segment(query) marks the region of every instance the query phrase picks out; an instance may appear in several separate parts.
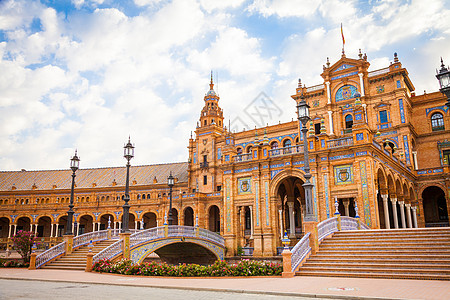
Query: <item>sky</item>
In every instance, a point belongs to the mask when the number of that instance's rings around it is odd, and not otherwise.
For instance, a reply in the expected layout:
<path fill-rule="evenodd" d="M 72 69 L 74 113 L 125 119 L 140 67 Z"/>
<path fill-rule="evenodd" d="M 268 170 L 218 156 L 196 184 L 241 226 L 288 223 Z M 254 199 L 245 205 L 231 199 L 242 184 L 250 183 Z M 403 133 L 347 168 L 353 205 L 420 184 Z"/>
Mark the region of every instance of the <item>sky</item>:
<path fill-rule="evenodd" d="M 407 1 L 385 0 L 154 0 L 0 0 L 0 170 L 34 170 L 67 169 L 76 148 L 80 158 L 80 168 L 124 166 L 123 147 L 129 136 L 136 149 L 131 165 L 141 165 L 188 161 L 188 140 L 199 118 L 204 95 L 208 91 L 211 69 L 227 125 L 230 121 L 233 130 L 251 129 L 265 123 L 270 125 L 289 121 L 296 117 L 294 100 L 289 96 L 294 94 L 299 77 L 307 87 L 323 83 L 320 74 L 328 56 L 332 64 L 340 58 L 342 45 L 341 28 L 342 22 L 347 57 L 358 58 L 358 48 L 368 55 L 371 70 L 387 67 L 397 51 L 399 59 L 407 69 L 418 94 L 437 91 L 439 87 L 435 74 L 442 56 L 446 64 L 450 64 L 450 0 L 413 0 Z M 251 113 L 261 103 L 269 103 L 274 109 L 263 118 L 255 119 Z"/>

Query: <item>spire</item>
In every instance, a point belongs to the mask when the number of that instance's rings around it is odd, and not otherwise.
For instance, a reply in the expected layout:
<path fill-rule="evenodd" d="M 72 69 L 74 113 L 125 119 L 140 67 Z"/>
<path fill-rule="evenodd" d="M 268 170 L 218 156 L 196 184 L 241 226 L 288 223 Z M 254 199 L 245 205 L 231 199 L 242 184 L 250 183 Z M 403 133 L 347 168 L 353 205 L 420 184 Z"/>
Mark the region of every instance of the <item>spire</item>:
<path fill-rule="evenodd" d="M 214 85 L 213 80 L 213 72 L 211 69 L 211 75 L 210 86 L 210 90 L 213 90 Z"/>

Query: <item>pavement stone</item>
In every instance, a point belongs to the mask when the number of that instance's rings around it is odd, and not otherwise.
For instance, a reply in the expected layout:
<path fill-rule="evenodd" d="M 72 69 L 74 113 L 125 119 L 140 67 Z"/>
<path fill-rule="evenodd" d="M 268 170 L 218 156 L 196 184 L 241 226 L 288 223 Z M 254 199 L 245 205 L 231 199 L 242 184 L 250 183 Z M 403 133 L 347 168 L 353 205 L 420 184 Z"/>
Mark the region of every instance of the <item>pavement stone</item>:
<path fill-rule="evenodd" d="M 0 279 L 15 279 L 81 283 L 150 287 L 177 289 L 221 291 L 226 292 L 260 294 L 321 298 L 346 299 L 431 299 L 435 300 L 450 299 L 450 281 L 391 279 L 338 278 L 328 277 L 315 277 L 297 276 L 292 278 L 270 277 L 246 278 L 248 277 L 230 278 L 180 278 L 160 277 L 128 276 L 113 274 L 103 274 L 91 272 L 58 270 L 32 270 L 13 268 L 0 268 Z"/>

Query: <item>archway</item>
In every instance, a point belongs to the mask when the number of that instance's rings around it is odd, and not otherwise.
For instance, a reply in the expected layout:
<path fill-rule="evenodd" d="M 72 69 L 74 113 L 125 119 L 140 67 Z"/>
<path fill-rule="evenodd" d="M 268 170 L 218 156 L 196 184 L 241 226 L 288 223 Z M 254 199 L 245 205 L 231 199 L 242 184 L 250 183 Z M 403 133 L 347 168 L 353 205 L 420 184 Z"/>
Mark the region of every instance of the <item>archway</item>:
<path fill-rule="evenodd" d="M 22 217 L 17 220 L 17 224 L 16 233 L 21 230 L 27 231 L 31 231 L 31 222 L 30 218 L 26 217 Z"/>
<path fill-rule="evenodd" d="M 447 206 L 445 198 L 445 194 L 443 190 L 436 186 L 430 186 L 425 189 L 422 193 L 423 204 L 423 208 L 425 221 L 425 226 L 428 227 L 449 226 L 449 222 Z"/>
<path fill-rule="evenodd" d="M 172 225 L 178 225 L 178 213 L 177 209 L 173 208 L 172 209 Z"/>
<path fill-rule="evenodd" d="M 112 229 L 114 226 L 114 216 L 111 214 L 105 214 L 101 216 L 99 222 L 100 220 L 100 230 L 104 230 L 108 229 L 108 224 L 111 224 L 109 225 Z M 111 223 L 108 223 L 109 222 Z"/>
<path fill-rule="evenodd" d="M 213 232 L 220 232 L 220 212 L 219 208 L 215 205 L 212 205 L 209 209 L 208 216 L 209 214 L 209 230 Z"/>
<path fill-rule="evenodd" d="M 184 211 L 184 226 L 194 226 L 194 213 L 192 208 L 191 207 L 187 207 Z"/>
<path fill-rule="evenodd" d="M 58 237 L 62 237 L 66 232 L 65 227 L 66 229 L 67 221 L 67 216 L 61 216 L 58 220 L 57 225 L 58 223 L 57 235 Z"/>
<path fill-rule="evenodd" d="M 50 237 L 51 235 L 51 221 L 50 217 L 46 216 L 45 216 L 38 218 L 37 235 L 39 237 Z"/>
<path fill-rule="evenodd" d="M 148 212 L 144 214 L 142 218 L 143 218 L 144 224 L 144 229 L 148 229 L 150 228 L 157 227 L 157 218 L 156 214 L 151 212 Z"/>
<path fill-rule="evenodd" d="M 92 232 L 93 230 L 93 217 L 89 215 L 84 215 L 79 218 L 77 229 L 75 229 L 76 233 L 76 235 L 80 235 L 85 233 Z"/>
<path fill-rule="evenodd" d="M 9 234 L 9 227 L 10 223 L 8 218 L 4 217 L 1 217 L 0 220 L 0 238 L 8 238 Z"/>
<path fill-rule="evenodd" d="M 283 228 L 278 232 L 280 240 L 282 237 L 282 231 L 289 233 L 289 237 L 294 239 L 301 236 L 303 231 L 302 226 L 303 213 L 305 205 L 305 201 L 304 190 L 302 186 L 303 182 L 300 178 L 293 176 L 288 176 L 279 182 L 276 193 L 280 202 L 278 206 L 281 211 L 281 216 L 282 218 L 281 223 Z"/>

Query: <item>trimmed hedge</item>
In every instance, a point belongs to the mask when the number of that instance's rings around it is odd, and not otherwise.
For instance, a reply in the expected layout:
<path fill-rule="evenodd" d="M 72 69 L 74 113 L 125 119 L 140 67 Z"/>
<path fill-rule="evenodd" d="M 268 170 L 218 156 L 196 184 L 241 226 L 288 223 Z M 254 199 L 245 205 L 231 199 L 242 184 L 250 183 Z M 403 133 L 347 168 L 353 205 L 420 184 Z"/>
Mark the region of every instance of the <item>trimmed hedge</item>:
<path fill-rule="evenodd" d="M 23 263 L 22 260 L 8 259 L 0 259 L 0 268 L 27 268 L 29 267 L 29 263 Z"/>
<path fill-rule="evenodd" d="M 264 262 L 249 260 L 243 260 L 236 264 L 230 265 L 223 261 L 217 261 L 211 265 L 205 266 L 194 264 L 190 264 L 170 265 L 166 263 L 159 263 L 153 262 L 147 263 L 135 264 L 130 260 L 121 260 L 115 263 L 108 260 L 102 260 L 93 264 L 93 271 L 108 273 L 114 273 L 128 275 L 157 276 L 180 277 L 212 277 L 235 276 L 280 276 L 282 272 L 282 265 L 274 263 Z"/>

